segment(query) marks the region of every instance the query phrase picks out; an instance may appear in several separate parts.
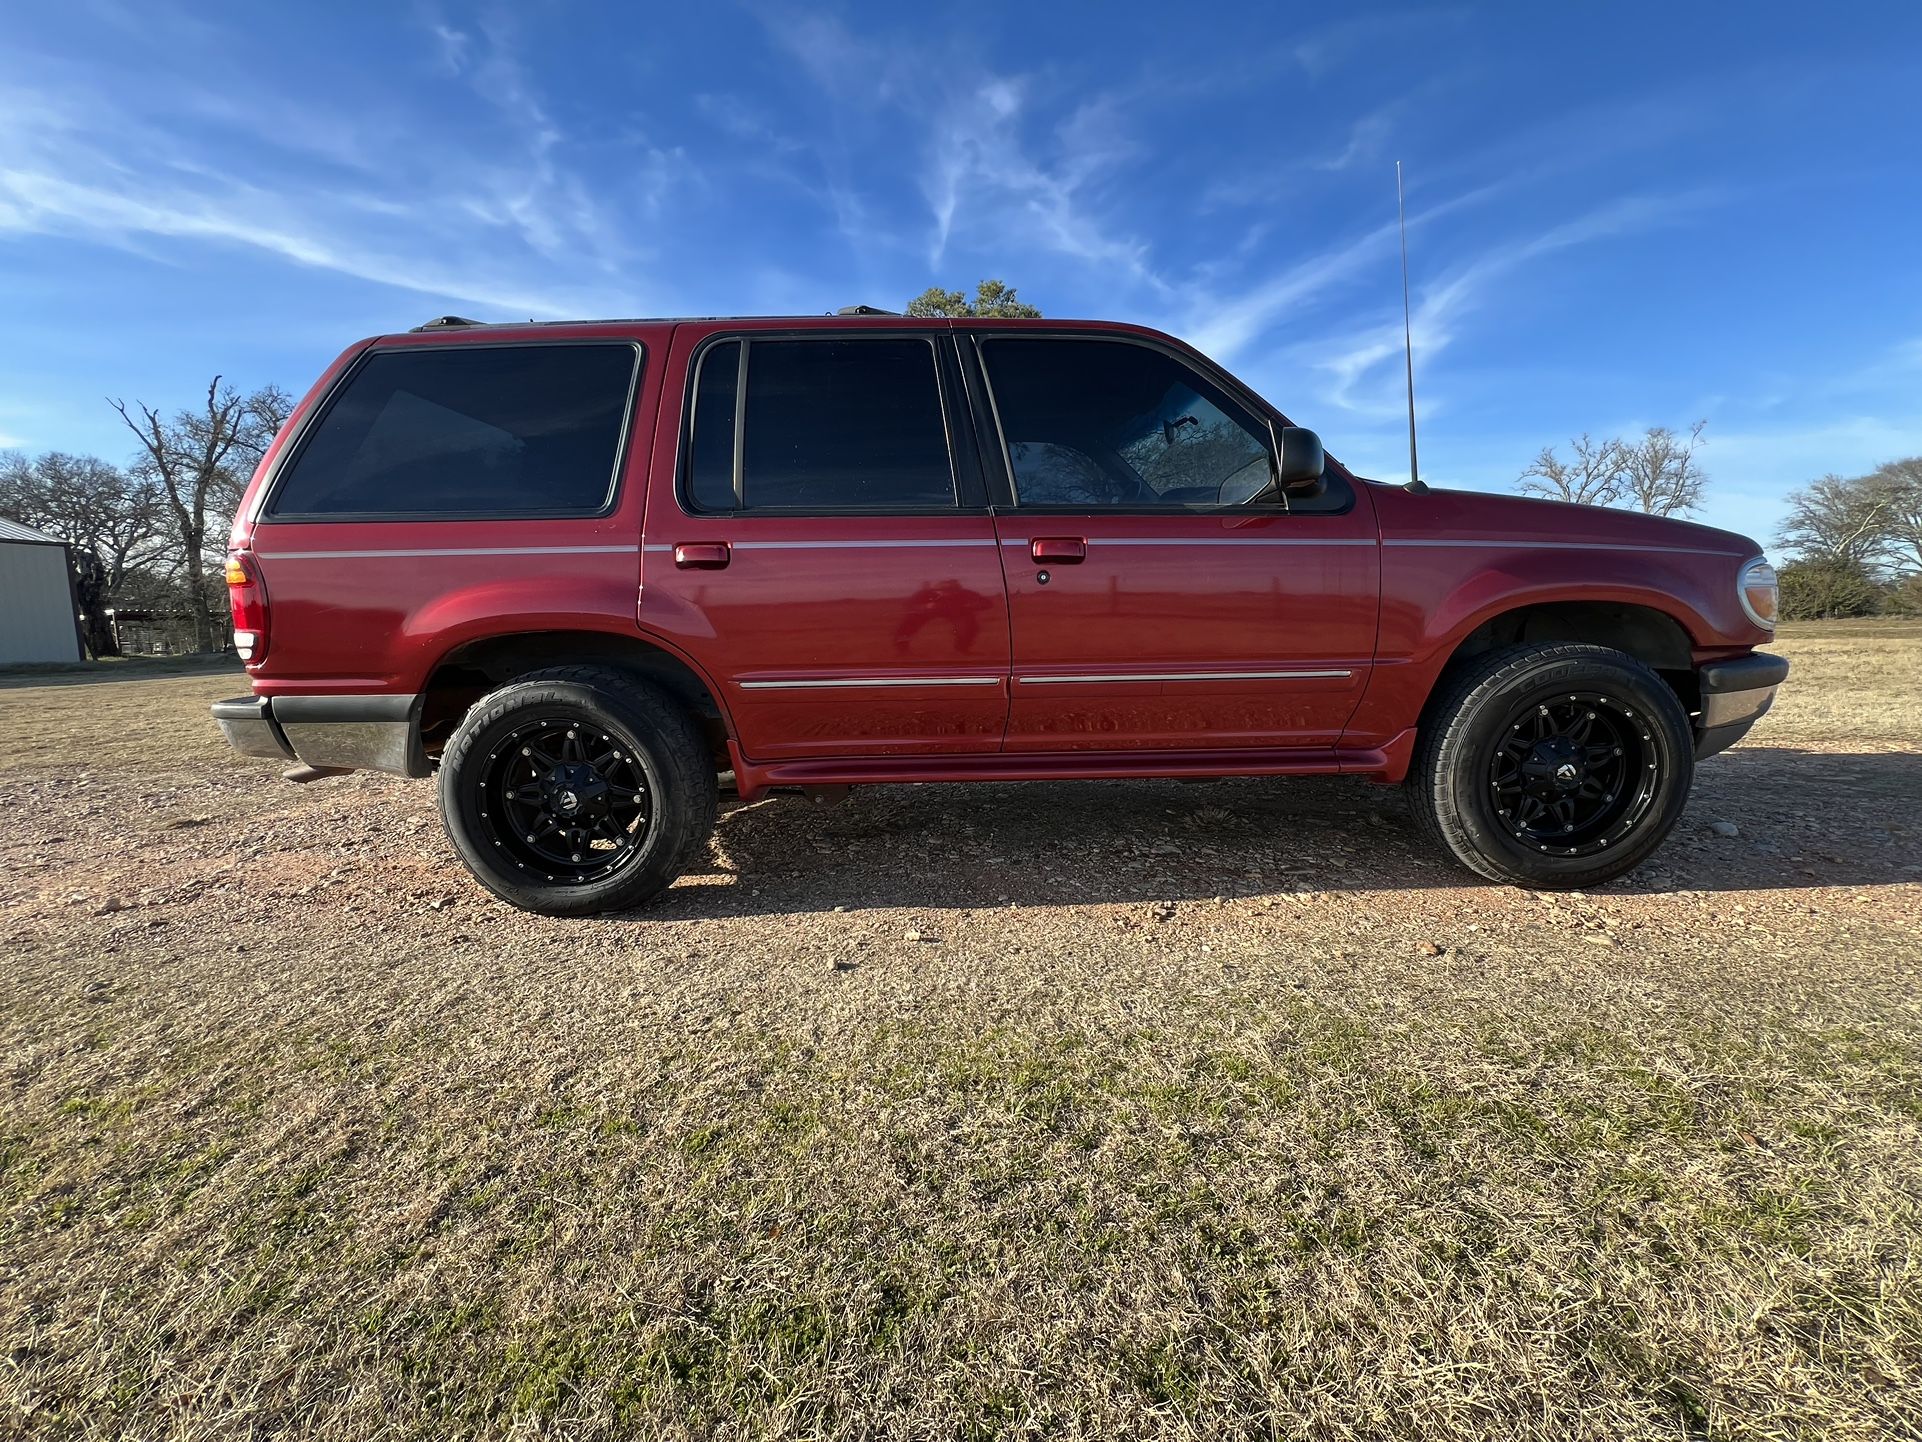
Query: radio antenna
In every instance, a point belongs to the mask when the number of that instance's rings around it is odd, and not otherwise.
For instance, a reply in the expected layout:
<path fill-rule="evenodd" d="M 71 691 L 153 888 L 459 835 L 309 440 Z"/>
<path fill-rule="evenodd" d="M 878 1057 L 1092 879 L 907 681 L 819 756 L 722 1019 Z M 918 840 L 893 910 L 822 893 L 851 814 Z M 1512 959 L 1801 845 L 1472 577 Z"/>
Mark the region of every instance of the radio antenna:
<path fill-rule="evenodd" d="M 1410 308 L 1405 211 L 1402 176 L 1402 163 L 1398 160 L 1396 164 L 1397 197 L 1404 307 L 1404 329 L 1410 472 L 1407 489 L 1418 492 L 1427 490 L 1419 477 L 1417 453 L 1415 407 L 1412 356 L 1412 328 Z"/>

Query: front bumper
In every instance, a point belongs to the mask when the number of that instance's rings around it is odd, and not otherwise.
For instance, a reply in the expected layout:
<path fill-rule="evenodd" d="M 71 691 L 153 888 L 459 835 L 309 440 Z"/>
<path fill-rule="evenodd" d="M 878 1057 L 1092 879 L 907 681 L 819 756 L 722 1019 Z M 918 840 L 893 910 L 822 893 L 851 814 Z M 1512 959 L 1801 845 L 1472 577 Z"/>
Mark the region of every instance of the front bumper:
<path fill-rule="evenodd" d="M 1789 662 L 1770 653 L 1754 652 L 1747 656 L 1705 665 L 1698 670 L 1701 710 L 1696 725 L 1696 755 L 1699 760 L 1718 753 L 1738 742 L 1771 707 L 1777 690 L 1789 673 Z"/>
<path fill-rule="evenodd" d="M 313 767 L 371 770 L 418 778 L 430 774 L 420 740 L 420 695 L 313 695 L 309 696 L 245 697 L 213 703 L 212 716 L 230 745 L 242 755 L 306 764 Z"/>

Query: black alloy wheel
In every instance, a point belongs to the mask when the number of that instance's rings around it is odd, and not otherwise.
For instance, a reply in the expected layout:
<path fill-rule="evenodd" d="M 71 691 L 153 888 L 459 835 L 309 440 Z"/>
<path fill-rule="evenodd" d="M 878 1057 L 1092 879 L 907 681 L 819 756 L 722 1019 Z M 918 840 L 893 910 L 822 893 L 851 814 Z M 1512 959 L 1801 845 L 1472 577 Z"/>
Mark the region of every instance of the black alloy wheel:
<path fill-rule="evenodd" d="M 478 782 L 480 815 L 495 846 L 516 865 L 552 882 L 578 883 L 600 879 L 639 855 L 652 814 L 645 773 L 637 760 L 635 745 L 579 718 L 552 716 L 535 719 L 508 732 L 483 759 Z"/>
<path fill-rule="evenodd" d="M 1589 856 L 1618 844 L 1633 831 L 1646 814 L 1661 782 L 1649 721 L 1623 701 L 1598 691 L 1571 692 L 1525 706 L 1495 745 L 1489 764 L 1489 782 L 1499 815 L 1517 839 L 1548 855 Z"/>
<path fill-rule="evenodd" d="M 1615 649 L 1584 643 L 1526 644 L 1467 658 L 1445 674 L 1423 715 L 1407 782 L 1417 823 L 1460 864 L 1489 879 L 1542 889 L 1594 886 L 1631 870 L 1659 846 L 1681 815 L 1692 783 L 1694 740 L 1689 715 L 1669 684 L 1637 659 Z"/>
<path fill-rule="evenodd" d="M 516 907 L 551 915 L 582 916 L 632 908 L 663 892 L 703 851 L 714 826 L 717 804 L 716 758 L 685 702 L 640 676 L 608 666 L 573 665 L 522 676 L 471 706 L 442 753 L 439 780 L 440 809 L 451 841 L 476 880 Z"/>

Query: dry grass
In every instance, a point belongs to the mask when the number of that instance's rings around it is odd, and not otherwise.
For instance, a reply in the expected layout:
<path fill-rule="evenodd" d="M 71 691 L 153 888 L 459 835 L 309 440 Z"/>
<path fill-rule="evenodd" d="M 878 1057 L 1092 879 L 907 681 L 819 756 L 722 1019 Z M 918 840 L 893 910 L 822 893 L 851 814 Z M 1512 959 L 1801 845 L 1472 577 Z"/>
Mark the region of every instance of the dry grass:
<path fill-rule="evenodd" d="M 1195 1437 L 1922 1437 L 1922 967 L 1922 630 L 1800 627 L 1782 637 L 1798 671 L 1777 712 L 1743 748 L 1704 767 L 1690 817 L 1655 863 L 1605 894 L 1550 898 L 1469 883 L 1420 850 L 1393 794 L 1340 782 L 879 789 L 821 815 L 786 797 L 727 813 L 711 868 L 634 918 L 557 924 L 497 907 L 457 873 L 422 786 L 361 777 L 296 790 L 222 754 L 201 709 L 231 678 L 0 680 L 1 861 L 0 1432 L 63 1437 Z"/>
<path fill-rule="evenodd" d="M 1766 722 L 1768 740 L 1834 742 L 1846 740 L 1922 739 L 1922 620 L 1876 620 L 1847 622 L 1811 622 L 1784 625 L 1773 649 L 1790 657 L 1795 672 L 1776 711 Z"/>

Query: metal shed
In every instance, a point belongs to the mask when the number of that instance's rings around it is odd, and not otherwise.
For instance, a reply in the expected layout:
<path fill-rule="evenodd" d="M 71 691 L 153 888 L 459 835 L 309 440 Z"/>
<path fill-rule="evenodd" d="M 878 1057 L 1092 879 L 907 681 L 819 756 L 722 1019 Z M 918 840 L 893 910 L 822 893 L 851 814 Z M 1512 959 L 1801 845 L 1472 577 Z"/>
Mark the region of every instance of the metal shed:
<path fill-rule="evenodd" d="M 15 522 L 0 519 L 0 664 L 69 663 L 84 659 L 66 542 Z"/>

